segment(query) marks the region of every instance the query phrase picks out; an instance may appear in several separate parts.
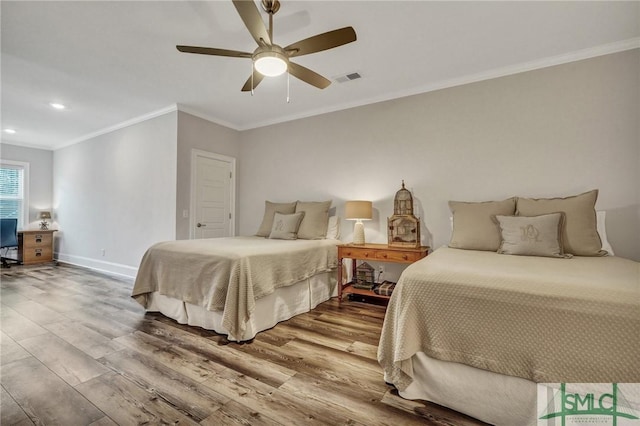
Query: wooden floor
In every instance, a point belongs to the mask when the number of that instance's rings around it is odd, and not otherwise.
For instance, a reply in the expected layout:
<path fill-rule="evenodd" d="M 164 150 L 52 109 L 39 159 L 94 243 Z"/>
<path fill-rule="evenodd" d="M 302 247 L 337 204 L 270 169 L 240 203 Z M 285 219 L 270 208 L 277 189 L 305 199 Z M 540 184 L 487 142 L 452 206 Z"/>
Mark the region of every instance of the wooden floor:
<path fill-rule="evenodd" d="M 385 383 L 376 358 L 376 350 L 385 308 L 348 301 L 339 308 L 335 299 L 324 303 L 311 312 L 296 317 L 260 334 L 250 344 L 227 343 L 223 336 L 199 328 L 183 326 L 158 314 L 147 314 L 130 296 L 132 282 L 74 267 L 49 265 L 37 267 L 13 267 L 1 271 L 1 425 L 119 425 L 153 424 L 252 425 L 305 424 L 358 425 L 477 425 L 482 423 L 433 404 L 403 400 Z"/>

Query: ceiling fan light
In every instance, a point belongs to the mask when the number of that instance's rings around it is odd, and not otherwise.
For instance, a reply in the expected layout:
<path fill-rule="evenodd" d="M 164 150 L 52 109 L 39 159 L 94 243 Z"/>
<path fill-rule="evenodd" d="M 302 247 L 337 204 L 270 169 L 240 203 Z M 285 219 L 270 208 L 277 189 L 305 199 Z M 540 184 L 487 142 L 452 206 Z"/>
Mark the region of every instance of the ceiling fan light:
<path fill-rule="evenodd" d="M 265 76 L 272 77 L 280 75 L 287 71 L 288 64 L 285 58 L 277 52 L 271 51 L 263 52 L 255 55 L 254 69 Z"/>

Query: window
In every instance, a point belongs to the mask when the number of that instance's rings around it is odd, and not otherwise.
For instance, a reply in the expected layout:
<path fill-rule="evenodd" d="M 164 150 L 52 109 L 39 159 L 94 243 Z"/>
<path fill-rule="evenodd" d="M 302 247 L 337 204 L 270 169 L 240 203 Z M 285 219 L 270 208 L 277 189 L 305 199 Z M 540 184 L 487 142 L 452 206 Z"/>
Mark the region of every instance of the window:
<path fill-rule="evenodd" d="M 18 228 L 23 228 L 29 223 L 28 216 L 28 189 L 29 163 L 5 160 L 0 160 L 0 217 L 5 218 L 18 218 Z"/>

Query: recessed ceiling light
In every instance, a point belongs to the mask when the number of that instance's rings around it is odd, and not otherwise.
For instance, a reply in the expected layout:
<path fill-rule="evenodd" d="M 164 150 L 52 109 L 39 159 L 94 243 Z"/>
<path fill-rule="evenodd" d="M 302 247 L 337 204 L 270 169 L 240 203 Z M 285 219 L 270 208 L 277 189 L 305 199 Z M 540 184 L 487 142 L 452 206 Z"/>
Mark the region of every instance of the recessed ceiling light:
<path fill-rule="evenodd" d="M 16 130 L 15 129 L 7 128 L 3 130 L 5 131 L 3 132 L 10 134 L 15 134 L 16 132 Z"/>
<path fill-rule="evenodd" d="M 52 102 L 49 103 L 49 104 L 52 108 L 60 110 L 62 110 L 66 108 L 66 106 L 60 103 Z"/>

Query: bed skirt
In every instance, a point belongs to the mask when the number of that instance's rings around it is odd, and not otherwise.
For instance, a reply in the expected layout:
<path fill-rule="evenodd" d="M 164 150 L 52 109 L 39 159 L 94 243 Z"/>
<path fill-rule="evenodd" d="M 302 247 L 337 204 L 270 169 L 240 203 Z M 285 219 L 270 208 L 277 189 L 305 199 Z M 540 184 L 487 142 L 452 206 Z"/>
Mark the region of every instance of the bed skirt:
<path fill-rule="evenodd" d="M 337 295 L 336 276 L 335 270 L 318 274 L 289 286 L 277 288 L 274 292 L 257 300 L 255 309 L 242 336 L 231 335 L 222 325 L 222 312 L 209 311 L 201 307 L 162 295 L 156 292 L 150 294 L 150 302 L 146 312 L 159 312 L 181 324 L 197 326 L 223 334 L 231 341 L 244 341 L 253 339 L 258 332 L 274 327 L 277 323 L 291 318 L 296 315 L 307 312 L 331 297 Z"/>
<path fill-rule="evenodd" d="M 414 381 L 400 394 L 403 398 L 427 400 L 468 415 L 482 421 L 498 426 L 527 425 L 536 425 L 537 383 L 522 378 L 504 375 L 468 366 L 463 364 L 439 360 L 429 357 L 421 351 L 411 358 L 414 375 Z"/>

